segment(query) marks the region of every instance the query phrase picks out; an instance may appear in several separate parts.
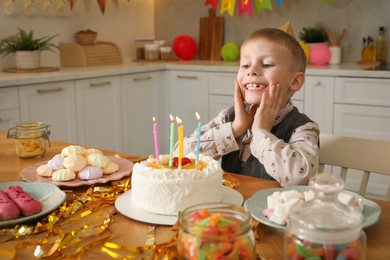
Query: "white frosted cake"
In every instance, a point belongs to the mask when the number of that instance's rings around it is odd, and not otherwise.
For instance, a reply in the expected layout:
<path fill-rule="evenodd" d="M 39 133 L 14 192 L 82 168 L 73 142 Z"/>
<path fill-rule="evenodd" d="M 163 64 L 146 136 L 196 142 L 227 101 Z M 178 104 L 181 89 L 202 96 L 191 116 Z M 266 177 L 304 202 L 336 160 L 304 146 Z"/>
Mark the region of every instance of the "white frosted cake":
<path fill-rule="evenodd" d="M 222 202 L 223 190 L 222 180 L 223 176 L 223 171 L 220 166 L 219 162 L 210 157 L 200 155 L 199 160 L 199 164 L 195 165 L 195 155 L 187 155 L 191 162 L 190 164 L 183 165 L 182 169 L 168 166 L 169 155 L 160 155 L 160 161 L 158 165 L 155 158 L 150 158 L 134 165 L 132 175 L 132 194 L 131 199 L 134 206 L 155 214 L 170 215 L 176 215 L 181 211 L 187 207 L 194 204 L 210 202 Z"/>

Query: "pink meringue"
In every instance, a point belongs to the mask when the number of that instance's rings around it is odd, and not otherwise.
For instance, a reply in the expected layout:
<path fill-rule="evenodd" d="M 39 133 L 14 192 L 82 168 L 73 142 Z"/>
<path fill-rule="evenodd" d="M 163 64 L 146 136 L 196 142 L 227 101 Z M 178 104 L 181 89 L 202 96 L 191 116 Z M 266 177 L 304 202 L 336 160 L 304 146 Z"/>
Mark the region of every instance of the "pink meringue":
<path fill-rule="evenodd" d="M 103 171 L 100 167 L 92 166 L 88 166 L 86 167 L 78 173 L 78 177 L 82 180 L 86 180 L 97 179 L 103 176 Z"/>

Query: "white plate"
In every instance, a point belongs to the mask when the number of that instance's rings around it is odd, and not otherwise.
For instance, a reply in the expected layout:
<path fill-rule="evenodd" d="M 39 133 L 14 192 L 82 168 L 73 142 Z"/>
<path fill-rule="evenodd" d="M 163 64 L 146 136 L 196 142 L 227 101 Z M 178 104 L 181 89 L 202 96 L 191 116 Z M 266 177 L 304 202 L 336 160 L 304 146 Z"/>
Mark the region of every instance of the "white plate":
<path fill-rule="evenodd" d="M 101 183 L 106 183 L 115 180 L 119 180 L 126 176 L 130 175 L 133 169 L 134 163 L 128 160 L 109 156 L 109 160 L 119 165 L 119 169 L 117 172 L 110 174 L 103 174 L 102 178 L 91 180 L 82 180 L 77 177 L 74 180 L 61 182 L 57 182 L 53 181 L 51 177 L 45 177 L 37 175 L 36 170 L 39 166 L 47 163 L 47 161 L 34 164 L 23 169 L 20 173 L 22 179 L 28 182 L 44 182 L 51 183 L 55 185 L 60 186 L 75 187 L 85 185 L 89 185 Z"/>
<path fill-rule="evenodd" d="M 64 202 L 66 198 L 66 194 L 56 186 L 52 184 L 48 183 L 43 183 L 35 182 L 37 183 L 15 182 L 7 182 L 3 183 L 0 183 L 0 190 L 4 190 L 8 187 L 17 185 L 23 188 L 23 190 L 29 193 L 32 197 L 41 202 L 42 206 L 42 210 L 37 214 L 26 217 L 21 216 L 17 219 L 10 220 L 0 221 L 0 227 L 5 226 L 15 225 L 21 223 L 34 219 L 49 213 L 58 207 Z"/>
<path fill-rule="evenodd" d="M 133 205 L 131 201 L 132 194 L 130 190 L 118 197 L 115 202 L 115 206 L 118 211 L 122 214 L 132 219 L 151 224 L 164 225 L 174 225 L 177 220 L 177 216 L 171 215 L 163 215 L 155 214 L 148 212 Z M 222 186 L 223 190 L 223 198 L 222 202 L 230 203 L 235 204 L 241 206 L 244 200 L 242 194 L 235 190 L 226 186 Z"/>
<path fill-rule="evenodd" d="M 266 225 L 284 230 L 285 226 L 277 224 L 271 221 L 261 213 L 267 208 L 267 197 L 271 195 L 276 191 L 280 191 L 295 190 L 299 192 L 304 192 L 310 188 L 307 186 L 292 186 L 285 188 L 279 188 L 265 189 L 257 192 L 250 198 L 244 202 L 244 206 L 251 214 L 254 219 Z M 361 200 L 364 207 L 363 214 L 364 217 L 363 228 L 369 227 L 377 222 L 381 213 L 381 209 L 379 205 L 372 201 L 364 198 L 356 193 L 345 190 L 345 192 L 354 196 Z"/>

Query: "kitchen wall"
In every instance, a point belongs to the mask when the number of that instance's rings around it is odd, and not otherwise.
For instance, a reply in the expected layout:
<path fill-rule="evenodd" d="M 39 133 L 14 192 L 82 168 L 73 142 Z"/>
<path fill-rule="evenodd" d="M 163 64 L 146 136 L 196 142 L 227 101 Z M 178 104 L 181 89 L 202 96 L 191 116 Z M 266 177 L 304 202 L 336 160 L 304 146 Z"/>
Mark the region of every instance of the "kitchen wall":
<path fill-rule="evenodd" d="M 28 17 L 23 14 L 7 16 L 4 11 L 5 4 L 12 0 L 0 0 L 0 39 L 17 32 L 17 26 L 28 31 L 33 30 L 35 35 L 39 37 L 60 33 L 60 36 L 53 40 L 54 43 L 63 42 L 75 42 L 74 33 L 80 30 L 90 29 L 98 32 L 97 40 L 114 42 L 120 46 L 124 59 L 131 59 L 135 57 L 135 47 L 134 38 L 139 37 L 154 37 L 154 13 L 153 4 L 154 0 L 119 0 L 119 8 L 117 9 L 111 0 L 107 1 L 105 15 L 101 14 L 96 0 L 91 0 L 90 9 L 88 13 L 85 9 L 83 0 L 78 0 L 75 7 L 69 16 L 57 17 L 47 17 L 42 14 L 42 9 L 44 5 L 49 0 L 34 0 L 40 9 L 40 13 L 36 16 L 32 16 Z M 60 64 L 59 57 L 59 52 L 54 53 L 45 51 L 42 55 L 42 66 L 57 66 Z M 12 55 L 8 55 L 0 58 L 0 68 L 11 67 L 15 64 Z M 30 0 L 13 0 L 21 6 Z M 64 0 L 51 0 L 57 4 Z"/>
<path fill-rule="evenodd" d="M 337 36 L 344 27 L 347 31 L 342 45 L 343 49 L 343 61 L 351 62 L 355 62 L 360 59 L 360 54 L 363 36 L 368 35 L 375 37 L 377 34 L 379 26 L 384 26 L 387 30 L 387 35 L 390 36 L 390 17 L 388 13 L 390 9 L 390 0 L 336 0 L 331 3 L 327 3 L 322 0 L 283 0 L 280 7 L 277 6 L 275 0 L 271 1 L 273 5 L 273 11 L 265 10 L 259 15 L 254 9 L 252 17 L 245 13 L 238 17 L 237 4 L 234 17 L 232 17 L 226 12 L 222 15 L 219 13 L 222 0 L 220 0 L 217 10 L 217 15 L 225 17 L 225 33 L 224 42 L 234 41 L 238 44 L 242 43 L 246 36 L 256 29 L 264 27 L 279 27 L 288 21 L 291 21 L 295 35 L 298 35 L 303 26 L 311 26 L 318 22 L 322 22 L 330 28 L 334 29 Z M 199 18 L 208 16 L 208 9 L 211 5 L 205 6 L 205 0 L 155 0 L 155 32 L 156 38 L 172 41 L 178 34 L 188 34 L 198 41 L 199 29 Z"/>

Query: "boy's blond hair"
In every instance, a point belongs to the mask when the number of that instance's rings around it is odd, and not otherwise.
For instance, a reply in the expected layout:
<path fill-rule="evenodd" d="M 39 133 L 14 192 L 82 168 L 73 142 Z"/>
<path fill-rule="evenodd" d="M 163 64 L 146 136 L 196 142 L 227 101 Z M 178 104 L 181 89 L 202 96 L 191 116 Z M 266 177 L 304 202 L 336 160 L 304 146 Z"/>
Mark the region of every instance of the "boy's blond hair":
<path fill-rule="evenodd" d="M 264 39 L 275 43 L 285 48 L 289 51 L 293 57 L 294 64 L 298 72 L 305 72 L 306 66 L 306 55 L 303 49 L 299 43 L 294 37 L 287 33 L 279 29 L 275 28 L 264 28 L 255 31 L 246 38 L 241 47 L 247 43 L 256 40 L 260 39 Z"/>

